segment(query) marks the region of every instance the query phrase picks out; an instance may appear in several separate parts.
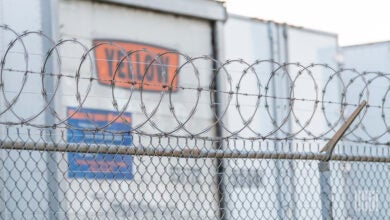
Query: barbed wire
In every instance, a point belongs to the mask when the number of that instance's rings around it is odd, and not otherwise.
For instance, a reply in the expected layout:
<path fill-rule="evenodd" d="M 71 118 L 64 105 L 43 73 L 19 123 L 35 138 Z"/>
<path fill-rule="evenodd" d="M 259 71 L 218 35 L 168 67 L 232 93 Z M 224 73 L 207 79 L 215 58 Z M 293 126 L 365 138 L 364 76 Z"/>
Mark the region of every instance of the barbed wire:
<path fill-rule="evenodd" d="M 218 140 L 233 138 L 253 140 L 327 140 L 337 129 L 360 102 L 367 101 L 367 105 L 357 120 L 346 134 L 345 140 L 370 143 L 387 143 L 387 135 L 390 129 L 390 121 L 386 115 L 389 108 L 390 73 L 378 72 L 360 72 L 354 69 L 338 69 L 325 64 L 278 63 L 272 60 L 257 60 L 251 63 L 241 59 L 218 61 L 209 56 L 191 57 L 179 51 L 168 51 L 157 53 L 147 49 L 127 50 L 117 43 L 98 40 L 92 42 L 88 45 L 76 39 L 67 39 L 56 42 L 40 31 L 28 31 L 18 33 L 6 25 L 0 25 L 0 32 L 8 42 L 2 42 L 5 46 L 0 58 L 0 86 L 3 104 L 0 110 L 0 124 L 8 126 L 26 126 L 40 128 L 65 128 L 87 132 L 105 132 L 117 134 L 132 133 L 148 135 L 199 138 Z M 90 108 L 97 105 L 91 101 L 92 97 L 108 109 L 117 113 L 104 123 L 99 123 L 92 115 L 84 114 L 85 119 L 92 123 L 94 127 L 81 128 L 72 126 L 68 121 L 82 113 L 84 108 Z M 67 114 L 54 102 L 64 97 L 74 97 L 71 114 Z M 35 111 L 27 112 L 19 107 L 26 101 L 27 95 L 33 96 L 41 107 Z M 50 49 L 42 53 L 31 50 L 37 45 L 37 38 L 51 45 Z M 119 122 L 131 122 L 132 126 L 128 130 L 114 131 L 109 127 Z M 109 49 L 116 54 L 116 58 L 102 58 L 99 54 L 102 48 Z M 37 119 L 48 114 L 55 118 L 53 123 L 43 122 Z M 222 130 L 222 137 L 217 137 L 214 131 L 219 126 Z M 178 58 L 176 65 L 165 61 L 173 57 Z M 138 116 L 130 119 L 125 115 L 130 112 Z M 142 62 L 134 57 L 150 57 Z M 101 65 L 111 69 L 102 70 Z"/>

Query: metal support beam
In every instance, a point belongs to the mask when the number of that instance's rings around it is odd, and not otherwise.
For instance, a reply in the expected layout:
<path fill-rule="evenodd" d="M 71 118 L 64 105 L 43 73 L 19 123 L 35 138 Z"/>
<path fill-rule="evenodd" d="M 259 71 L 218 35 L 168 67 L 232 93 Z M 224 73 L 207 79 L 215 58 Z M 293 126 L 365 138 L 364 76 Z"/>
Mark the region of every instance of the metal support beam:
<path fill-rule="evenodd" d="M 225 220 L 226 216 L 225 185 L 224 174 L 225 176 L 225 166 L 223 158 L 217 158 L 216 164 L 217 168 L 218 197 L 219 205 L 219 220 Z M 217 60 L 224 60 L 224 49 L 223 51 L 224 37 L 223 28 L 224 24 L 220 21 L 215 21 L 217 22 L 213 22 L 212 42 L 213 50 L 213 58 Z M 223 137 L 223 129 L 221 124 L 217 120 L 221 115 L 220 103 L 224 102 L 222 95 L 216 91 L 213 96 L 216 106 L 214 110 L 216 118 L 214 119 L 216 123 L 216 137 Z M 222 89 L 223 85 L 220 84 L 219 76 L 217 72 L 214 72 L 213 75 L 215 75 L 214 82 L 215 90 L 217 91 Z M 217 150 L 223 150 L 223 141 L 218 141 L 214 143 Z M 220 67 L 213 61 L 213 69 L 217 69 Z"/>
<path fill-rule="evenodd" d="M 356 118 L 361 111 L 366 105 L 366 101 L 363 101 L 354 111 L 351 115 L 328 142 L 320 151 L 320 153 L 325 152 L 327 153 L 320 161 L 318 165 L 320 176 L 320 186 L 321 190 L 320 195 L 322 207 L 321 210 L 323 220 L 329 220 L 333 219 L 332 210 L 332 200 L 331 196 L 332 192 L 330 180 L 331 176 L 329 160 L 331 160 L 334 149 L 338 142 Z"/>
<path fill-rule="evenodd" d="M 352 123 L 356 118 L 361 111 L 366 105 L 367 104 L 366 101 L 363 101 L 354 111 L 341 127 L 339 129 L 335 134 L 328 142 L 320 151 L 320 153 L 323 152 L 327 152 L 327 154 L 330 158 L 332 154 L 334 149 L 338 142 Z"/>

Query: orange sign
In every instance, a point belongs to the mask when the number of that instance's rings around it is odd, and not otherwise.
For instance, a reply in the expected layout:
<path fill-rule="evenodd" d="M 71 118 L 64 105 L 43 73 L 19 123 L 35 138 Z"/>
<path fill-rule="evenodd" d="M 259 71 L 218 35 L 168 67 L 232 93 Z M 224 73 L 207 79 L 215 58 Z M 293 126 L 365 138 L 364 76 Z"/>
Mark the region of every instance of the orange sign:
<path fill-rule="evenodd" d="M 178 65 L 178 54 L 174 53 L 168 53 L 158 57 L 158 60 L 155 60 L 156 56 L 171 50 L 159 47 L 136 43 L 119 41 L 93 40 L 94 45 L 100 45 L 95 48 L 95 60 L 99 82 L 103 84 L 111 85 L 113 81 L 116 87 L 129 88 L 133 87 L 138 89 L 142 86 L 143 90 L 158 91 L 167 90 L 167 86 L 173 86 L 172 90 L 176 92 L 177 84 L 177 75 L 174 79 L 175 72 Z M 131 51 L 144 50 L 146 50 L 133 53 L 126 55 Z M 99 44 L 104 42 L 109 42 L 110 44 Z"/>

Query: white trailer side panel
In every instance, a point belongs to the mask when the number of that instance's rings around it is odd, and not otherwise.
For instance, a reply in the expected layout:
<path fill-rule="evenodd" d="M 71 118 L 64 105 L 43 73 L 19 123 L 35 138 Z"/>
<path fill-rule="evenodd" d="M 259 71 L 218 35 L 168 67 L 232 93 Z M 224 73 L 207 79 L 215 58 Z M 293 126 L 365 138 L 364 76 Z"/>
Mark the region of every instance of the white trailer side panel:
<path fill-rule="evenodd" d="M 42 9 L 41 0 L 22 1 L 24 0 L 0 0 L 0 50 L 0 57 L 4 59 L 4 70 L 2 73 L 3 86 L 0 101 L 1 122 L 20 122 L 22 118 L 27 119 L 32 117 L 42 109 L 45 103 L 41 96 L 41 77 L 37 75 L 29 74 L 26 80 L 21 94 L 17 96 L 22 87 L 25 71 L 40 71 L 42 60 L 42 49 L 44 41 L 38 35 L 34 34 L 20 38 L 20 40 L 15 40 L 18 34 L 22 34 L 25 30 L 36 31 L 42 29 L 41 15 Z M 48 217 L 48 203 L 42 201 L 48 201 L 47 164 L 47 153 L 43 152 L 12 151 L 0 150 L 1 161 L 5 163 L 0 164 L 0 218 L 5 220 L 10 219 L 30 219 L 35 218 L 42 219 Z M 26 127 L 18 126 L 10 127 L 7 133 L 4 124 L 0 128 L 0 136 L 2 140 L 26 141 L 33 140 L 41 142 L 39 130 L 35 128 L 26 129 Z M 45 115 L 43 114 L 30 122 L 33 124 L 45 124 Z M 8 110 L 5 98 L 12 104 L 13 114 Z M 15 41 L 13 46 L 9 46 L 12 41 Z M 24 54 L 31 54 L 27 59 Z M 14 30 L 17 34 L 13 33 L 10 29 Z M 9 52 L 5 51 L 10 47 Z"/>
<path fill-rule="evenodd" d="M 295 78 L 298 70 L 312 63 L 325 63 L 337 69 L 336 57 L 337 53 L 337 35 L 293 27 L 286 25 L 231 15 L 226 23 L 225 28 L 225 57 L 233 62 L 226 67 L 232 77 L 232 84 L 234 89 L 240 82 L 240 93 L 258 94 L 281 97 L 289 97 L 291 83 Z M 228 218 L 234 219 L 243 218 L 295 218 L 299 219 L 309 216 L 322 216 L 316 202 L 320 201 L 318 192 L 319 184 L 318 170 L 307 165 L 312 162 L 296 162 L 268 160 L 254 160 L 230 159 L 225 161 L 226 177 L 226 204 Z M 244 137 L 261 137 L 272 133 L 275 128 L 270 117 L 274 118 L 278 126 L 286 115 L 289 103 L 285 101 L 268 99 L 266 104 L 264 96 L 259 100 L 261 104 L 257 105 L 257 97 L 250 97 L 243 95 L 238 95 L 239 104 L 234 96 L 226 118 L 227 128 L 235 131 L 243 127 L 254 111 L 257 111 L 249 126 L 238 133 Z M 326 69 L 314 68 L 313 78 L 308 74 L 302 76 L 295 83 L 294 92 L 295 98 L 317 99 L 322 87 L 332 72 Z M 312 120 L 311 127 L 307 130 L 314 132 L 323 131 L 326 124 L 325 120 L 319 116 L 309 119 L 313 112 L 318 114 L 319 108 L 314 111 L 313 102 L 294 103 L 295 114 L 303 125 L 308 120 Z M 232 150 L 269 151 L 281 150 L 286 152 L 297 151 L 303 152 L 308 150 L 291 145 L 274 143 L 258 145 L 257 141 L 253 143 L 233 142 L 225 147 Z M 285 132 L 293 134 L 302 129 L 297 125 L 292 114 L 290 118 L 291 123 L 287 122 L 281 129 Z M 271 60 L 280 64 L 294 62 L 298 62 L 304 66 L 290 65 L 285 69 L 278 68 L 278 64 L 272 64 Z M 256 60 L 264 60 L 260 63 L 254 65 L 255 73 L 249 69 L 243 71 Z M 305 198 L 305 202 L 298 201 L 302 193 L 313 198 Z M 308 133 L 301 131 L 297 137 L 309 137 Z M 278 132 L 271 135 L 285 137 L 286 133 Z M 319 211 L 307 213 L 307 207 Z M 269 81 L 272 71 L 276 73 L 273 80 Z M 291 78 L 290 82 L 286 76 L 286 70 Z M 242 58 L 244 62 L 233 61 Z M 230 135 L 226 129 L 224 135 Z M 233 107 L 239 105 L 239 110 Z M 313 161 L 312 166 L 318 165 Z M 313 201 L 313 205 L 306 202 Z M 338 93 L 337 87 L 334 93 Z M 317 91 L 314 84 L 318 86 Z"/>
<path fill-rule="evenodd" d="M 133 179 L 120 181 L 103 179 L 99 180 L 67 178 L 67 169 L 66 154 L 62 154 L 60 168 L 63 177 L 59 181 L 64 192 L 65 201 L 63 207 L 69 216 L 82 216 L 93 218 L 99 215 L 110 217 L 115 216 L 119 218 L 161 218 L 168 215 L 171 219 L 186 218 L 217 218 L 218 210 L 215 161 L 211 159 L 202 159 L 198 160 L 155 157 L 133 157 Z M 212 28 L 209 21 L 153 12 L 124 6 L 85 1 L 60 1 L 60 35 L 64 38 L 78 38 L 87 46 L 91 48 L 93 39 L 103 39 L 127 41 L 168 48 L 193 56 L 206 55 L 212 55 Z M 114 111 L 111 85 L 103 85 L 93 80 L 91 91 L 87 100 L 83 104 L 83 108 L 101 109 Z M 192 118 L 187 129 L 195 133 L 200 131 L 212 123 L 214 114 L 209 106 L 210 101 L 207 94 L 202 94 L 195 114 Z M 75 86 L 74 79 L 65 80 L 61 88 L 59 97 L 56 101 L 56 109 L 62 116 L 66 116 L 66 108 L 70 106 L 77 108 L 78 104 L 74 96 Z M 196 92 L 192 90 L 186 91 L 179 90 L 172 95 L 178 116 L 182 121 L 189 113 L 196 98 Z M 166 94 L 163 99 L 158 111 L 153 118 L 159 128 L 166 131 L 170 131 L 177 125 L 172 116 L 168 104 L 169 100 Z M 124 111 L 132 113 L 133 127 L 147 120 L 140 106 L 140 91 L 134 90 L 129 106 Z M 63 68 L 64 72 L 73 73 L 80 60 L 80 48 L 76 49 L 70 45 L 63 48 L 64 57 L 76 58 L 65 61 Z M 211 62 L 195 62 L 200 75 L 199 82 L 201 86 L 208 86 L 211 78 Z M 198 87 L 194 71 L 189 67 L 189 71 L 182 71 L 178 77 L 178 85 L 188 87 Z M 144 91 L 143 98 L 148 112 L 156 106 L 160 98 L 160 92 Z M 114 93 L 118 101 L 118 105 L 122 107 L 129 97 L 129 90 L 117 88 Z M 133 146 L 157 147 L 157 139 L 150 142 L 148 138 L 133 141 Z M 183 148 L 188 147 L 182 139 L 177 146 L 165 142 L 159 147 L 174 148 Z M 147 124 L 140 129 L 146 133 L 159 133 L 158 130 Z M 89 81 L 80 82 L 81 93 L 85 94 L 84 88 L 88 87 Z M 213 136 L 215 131 L 212 129 L 203 135 Z M 183 64 L 187 60 L 179 56 L 179 64 Z M 183 129 L 175 134 L 189 135 Z M 111 210 L 112 205 L 120 211 Z M 85 183 L 90 187 L 84 188 Z"/>
<path fill-rule="evenodd" d="M 388 94 L 390 81 L 387 74 L 390 73 L 390 42 L 381 42 L 376 43 L 348 46 L 341 48 L 342 56 L 342 65 L 346 72 L 350 72 L 356 81 L 358 86 L 354 85 L 349 86 L 347 94 L 354 94 L 349 100 L 354 103 L 357 103 L 359 99 L 358 95 L 362 94 L 361 99 L 367 100 L 372 107 L 363 112 L 365 118 L 361 122 L 364 126 L 359 126 L 353 133 L 353 138 L 358 139 L 377 141 L 383 143 L 387 142 L 388 128 L 389 120 L 387 107 L 389 102 Z M 386 201 L 389 190 L 380 186 L 388 184 L 388 176 L 383 176 L 383 172 L 377 174 L 376 171 L 388 169 L 387 164 L 352 164 L 346 167 L 347 171 L 345 175 L 347 186 L 345 190 L 348 192 L 348 199 L 354 202 L 347 207 L 347 214 L 352 218 L 380 218 L 389 214 L 389 204 L 379 202 Z M 384 155 L 371 155 L 374 153 L 366 149 L 372 147 L 379 148 L 383 146 L 359 144 L 352 150 L 356 154 L 378 156 Z M 381 152 L 379 150 L 373 152 Z"/>

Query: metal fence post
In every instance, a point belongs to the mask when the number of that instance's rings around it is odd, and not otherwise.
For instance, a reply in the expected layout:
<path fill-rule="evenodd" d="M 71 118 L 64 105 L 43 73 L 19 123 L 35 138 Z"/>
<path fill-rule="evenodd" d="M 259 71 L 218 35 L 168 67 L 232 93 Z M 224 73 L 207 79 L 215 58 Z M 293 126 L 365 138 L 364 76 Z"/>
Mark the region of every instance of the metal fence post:
<path fill-rule="evenodd" d="M 217 182 L 219 213 L 219 220 L 226 220 L 226 210 L 225 191 L 224 186 L 225 188 L 224 174 L 225 176 L 225 166 L 224 161 L 221 157 L 216 160 L 217 168 Z M 213 25 L 212 41 L 213 49 L 213 57 L 217 60 L 224 60 L 223 41 L 223 23 L 220 21 L 215 21 Z M 216 105 L 214 109 L 216 117 L 215 120 L 217 121 L 220 116 L 220 108 L 219 104 L 223 101 L 218 92 L 216 92 L 213 97 Z M 219 139 L 223 134 L 223 130 L 221 124 L 217 122 L 216 127 L 216 135 Z M 215 79 L 214 86 L 217 91 L 223 86 L 219 84 L 218 75 Z M 216 149 L 223 150 L 223 141 L 216 141 Z M 213 69 L 217 69 L 218 67 L 214 61 L 213 65 Z"/>
<path fill-rule="evenodd" d="M 331 175 L 330 170 L 329 161 L 320 161 L 318 167 L 319 167 L 320 179 L 320 190 L 321 208 L 321 212 L 322 218 L 328 220 L 333 219 L 332 210 L 332 204 L 331 195 L 332 191 L 330 181 L 330 177 Z"/>
<path fill-rule="evenodd" d="M 329 162 L 332 156 L 333 151 L 336 145 L 341 138 L 361 111 L 366 105 L 366 101 L 363 101 L 354 111 L 350 116 L 323 148 L 319 152 L 326 152 L 326 157 L 318 163 L 320 178 L 320 191 L 321 203 L 322 207 L 321 210 L 322 218 L 325 220 L 329 220 L 333 219 L 332 210 L 332 200 L 331 196 L 332 192 L 330 180 L 331 175 Z"/>

